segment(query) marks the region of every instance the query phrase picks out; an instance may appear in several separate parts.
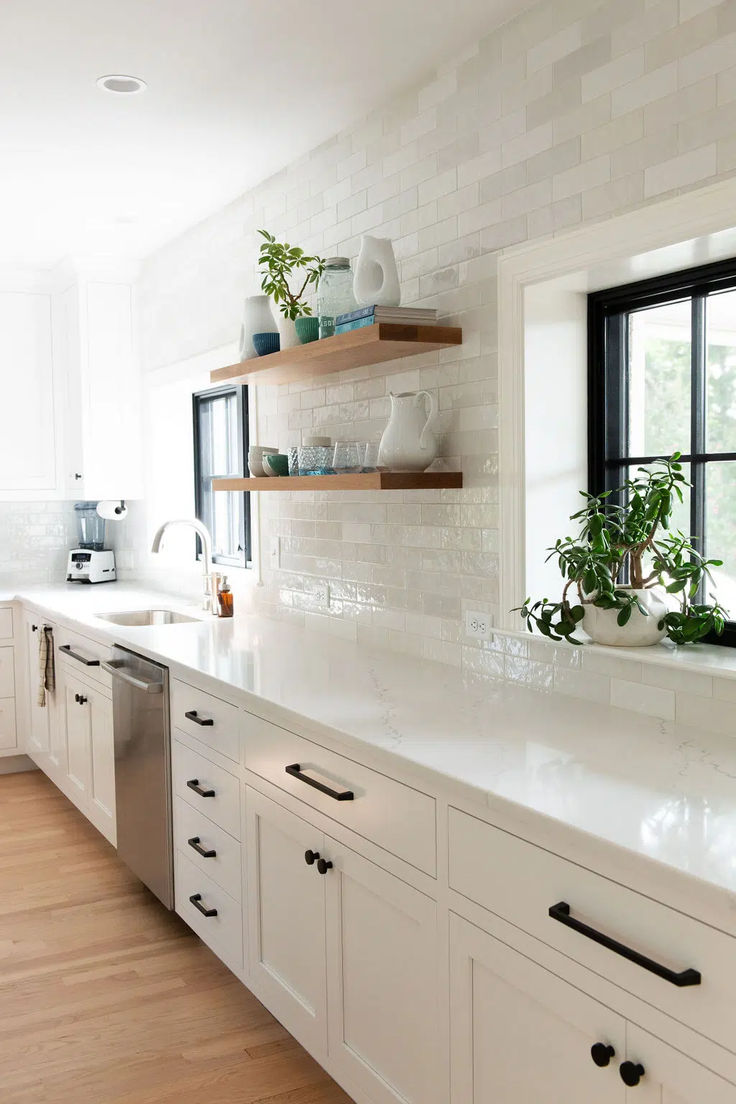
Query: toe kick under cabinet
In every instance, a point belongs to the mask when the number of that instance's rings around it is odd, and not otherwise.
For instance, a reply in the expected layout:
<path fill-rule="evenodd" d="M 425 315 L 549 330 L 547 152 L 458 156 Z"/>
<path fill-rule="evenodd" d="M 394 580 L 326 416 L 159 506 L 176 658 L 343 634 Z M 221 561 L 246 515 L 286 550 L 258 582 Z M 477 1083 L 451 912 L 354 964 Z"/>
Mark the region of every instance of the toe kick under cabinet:
<path fill-rule="evenodd" d="M 359 1104 L 736 1104 L 736 937 L 596 872 L 490 823 L 489 809 L 457 808 L 445 795 L 442 777 L 415 785 L 411 768 L 382 770 L 382 757 L 354 745 L 342 752 L 177 681 L 171 703 L 177 911 Z"/>

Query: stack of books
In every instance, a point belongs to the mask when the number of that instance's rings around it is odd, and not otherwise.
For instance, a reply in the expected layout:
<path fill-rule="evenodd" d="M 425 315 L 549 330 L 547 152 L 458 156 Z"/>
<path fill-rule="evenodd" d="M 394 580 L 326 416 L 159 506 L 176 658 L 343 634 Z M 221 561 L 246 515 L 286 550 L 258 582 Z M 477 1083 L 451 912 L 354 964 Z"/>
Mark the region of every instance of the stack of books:
<path fill-rule="evenodd" d="M 335 334 L 342 333 L 378 323 L 424 325 L 435 325 L 437 320 L 437 311 L 430 308 L 392 307 L 378 306 L 365 306 L 337 316 L 335 322 Z"/>

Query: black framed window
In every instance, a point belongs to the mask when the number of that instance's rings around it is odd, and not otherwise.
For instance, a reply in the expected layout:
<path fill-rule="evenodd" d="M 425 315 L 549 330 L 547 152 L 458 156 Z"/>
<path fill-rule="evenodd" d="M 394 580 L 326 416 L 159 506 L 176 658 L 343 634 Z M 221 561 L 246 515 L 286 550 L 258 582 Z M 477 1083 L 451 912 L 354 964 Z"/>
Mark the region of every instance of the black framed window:
<path fill-rule="evenodd" d="M 250 557 L 250 495 L 243 492 L 212 492 L 212 479 L 242 477 L 247 471 L 248 435 L 248 410 L 247 387 L 236 385 L 210 389 L 193 395 L 195 506 L 196 517 L 206 525 L 212 534 L 214 562 L 227 566 L 247 567 Z"/>
<path fill-rule="evenodd" d="M 699 552 L 724 560 L 724 567 L 713 572 L 717 597 L 733 618 L 719 642 L 736 646 L 736 259 L 593 293 L 588 298 L 589 356 L 589 488 L 595 494 L 620 486 L 637 468 L 679 451 L 693 490 L 675 513 L 674 524 L 695 539 Z"/>

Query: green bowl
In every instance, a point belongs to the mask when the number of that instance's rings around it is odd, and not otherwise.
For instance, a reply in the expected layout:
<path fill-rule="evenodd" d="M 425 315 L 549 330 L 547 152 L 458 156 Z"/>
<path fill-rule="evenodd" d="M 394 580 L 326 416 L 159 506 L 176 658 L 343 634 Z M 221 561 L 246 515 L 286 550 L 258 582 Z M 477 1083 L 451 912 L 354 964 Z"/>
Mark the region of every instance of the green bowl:
<path fill-rule="evenodd" d="M 319 316 L 303 316 L 295 319 L 295 325 L 297 336 L 302 344 L 311 343 L 319 338 Z"/>
<path fill-rule="evenodd" d="M 269 467 L 274 476 L 288 476 L 288 456 L 284 454 L 264 454 L 263 459 L 264 468 Z"/>

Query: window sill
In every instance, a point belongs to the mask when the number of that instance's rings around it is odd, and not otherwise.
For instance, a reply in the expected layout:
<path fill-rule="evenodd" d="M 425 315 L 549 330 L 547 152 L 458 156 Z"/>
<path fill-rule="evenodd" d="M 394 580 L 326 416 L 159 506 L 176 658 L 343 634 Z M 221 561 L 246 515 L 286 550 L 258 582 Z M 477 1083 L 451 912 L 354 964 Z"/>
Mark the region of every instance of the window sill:
<path fill-rule="evenodd" d="M 522 630 L 502 630 L 494 630 L 494 636 L 503 636 L 535 643 L 549 650 L 549 662 L 553 662 L 555 649 L 563 649 L 570 654 L 575 651 L 592 652 L 599 656 L 607 656 L 612 659 L 626 659 L 648 665 L 689 672 L 719 678 L 736 680 L 736 648 L 702 643 L 682 646 L 665 641 L 653 646 L 628 648 L 606 646 L 588 642 L 578 646 L 562 641 L 558 642 L 550 641 L 538 634 L 531 634 Z"/>

